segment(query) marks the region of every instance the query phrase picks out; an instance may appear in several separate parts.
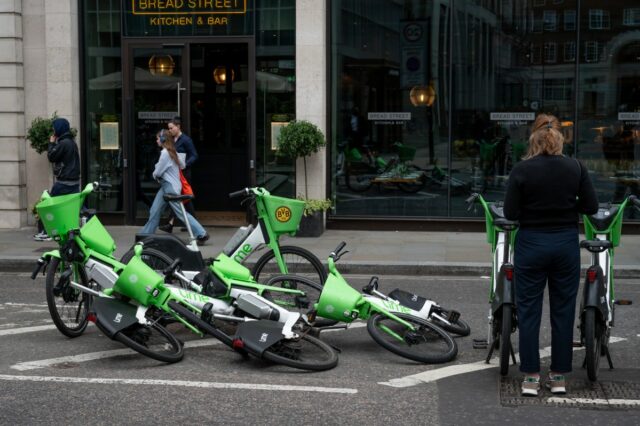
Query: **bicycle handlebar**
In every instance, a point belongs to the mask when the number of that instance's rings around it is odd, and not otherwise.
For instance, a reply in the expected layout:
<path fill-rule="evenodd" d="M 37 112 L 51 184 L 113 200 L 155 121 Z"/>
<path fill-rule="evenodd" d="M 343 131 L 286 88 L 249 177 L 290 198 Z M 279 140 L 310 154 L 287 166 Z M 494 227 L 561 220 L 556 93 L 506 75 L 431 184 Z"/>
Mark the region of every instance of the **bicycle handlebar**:
<path fill-rule="evenodd" d="M 335 260 L 337 260 L 341 255 L 341 253 L 340 253 L 344 248 L 346 246 L 346 242 L 343 241 L 331 252 L 330 257 L 331 257 Z"/>
<path fill-rule="evenodd" d="M 230 193 L 229 196 L 229 198 L 236 198 L 249 195 L 250 191 L 249 188 L 244 188 L 244 189 Z"/>

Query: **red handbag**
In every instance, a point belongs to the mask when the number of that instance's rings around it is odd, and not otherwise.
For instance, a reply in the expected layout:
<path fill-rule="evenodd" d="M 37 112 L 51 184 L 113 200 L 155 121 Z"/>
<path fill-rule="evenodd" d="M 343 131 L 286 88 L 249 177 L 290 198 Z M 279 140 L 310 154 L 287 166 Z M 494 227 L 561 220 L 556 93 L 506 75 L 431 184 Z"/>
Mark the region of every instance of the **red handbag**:
<path fill-rule="evenodd" d="M 182 172 L 182 170 L 180 170 L 180 179 L 182 187 L 181 195 L 191 195 L 193 196 L 194 194 L 193 190 L 190 184 L 184 176 Z M 186 204 L 190 200 L 185 200 L 182 202 Z"/>

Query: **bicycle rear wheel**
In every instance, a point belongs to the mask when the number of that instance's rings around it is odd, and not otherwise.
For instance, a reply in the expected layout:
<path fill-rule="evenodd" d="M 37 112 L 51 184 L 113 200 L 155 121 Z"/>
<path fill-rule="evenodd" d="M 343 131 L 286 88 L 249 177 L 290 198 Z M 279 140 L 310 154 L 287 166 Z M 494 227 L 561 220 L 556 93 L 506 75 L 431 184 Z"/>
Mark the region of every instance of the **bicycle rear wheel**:
<path fill-rule="evenodd" d="M 508 373 L 510 362 L 511 343 L 510 338 L 512 330 L 512 312 L 513 306 L 505 303 L 502 308 L 502 313 L 499 346 L 500 344 L 499 356 L 500 374 L 505 377 Z"/>
<path fill-rule="evenodd" d="M 88 280 L 83 267 L 76 264 L 68 264 L 57 258 L 51 258 L 47 271 L 45 286 L 47 304 L 52 319 L 57 329 L 66 336 L 72 338 L 80 336 L 85 331 L 88 321 L 87 316 L 92 297 L 70 286 L 71 281 L 75 281 L 84 286 L 88 286 Z M 74 271 L 68 276 L 61 280 L 63 273 L 70 270 Z"/>
<path fill-rule="evenodd" d="M 414 326 L 415 330 L 410 330 L 404 325 L 384 315 L 376 313 L 367 321 L 367 330 L 374 340 L 386 349 L 398 355 L 415 361 L 434 364 L 448 362 L 455 358 L 458 350 L 457 345 L 450 335 L 437 326 L 420 318 L 405 314 L 395 313 L 398 317 Z"/>
<path fill-rule="evenodd" d="M 180 361 L 183 357 L 183 346 L 174 335 L 165 328 L 159 324 L 154 323 L 151 325 L 135 324 L 130 327 L 115 334 L 114 339 L 129 347 L 137 352 L 162 362 L 173 363 Z"/>
<path fill-rule="evenodd" d="M 598 323 L 596 312 L 595 308 L 586 308 L 584 314 L 583 332 L 584 332 L 586 356 L 586 362 L 587 374 L 590 381 L 597 381 L 599 370 L 601 354 L 602 340 L 603 333 L 601 328 Z"/>
<path fill-rule="evenodd" d="M 324 371 L 335 367 L 338 362 L 338 357 L 334 349 L 322 341 L 312 336 L 307 335 L 303 335 L 295 339 L 291 339 L 283 340 L 268 348 L 263 354 L 263 358 L 267 360 L 294 368 L 315 371 Z"/>
<path fill-rule="evenodd" d="M 314 254 L 303 248 L 295 246 L 280 246 L 280 252 L 283 260 L 287 268 L 286 274 L 294 274 L 308 279 L 322 286 L 327 278 L 327 273 L 325 268 L 322 263 Z M 260 257 L 252 269 L 252 274 L 255 280 L 264 284 L 274 276 L 283 274 L 285 271 L 280 270 L 276 260 L 274 251 L 271 250 Z"/>

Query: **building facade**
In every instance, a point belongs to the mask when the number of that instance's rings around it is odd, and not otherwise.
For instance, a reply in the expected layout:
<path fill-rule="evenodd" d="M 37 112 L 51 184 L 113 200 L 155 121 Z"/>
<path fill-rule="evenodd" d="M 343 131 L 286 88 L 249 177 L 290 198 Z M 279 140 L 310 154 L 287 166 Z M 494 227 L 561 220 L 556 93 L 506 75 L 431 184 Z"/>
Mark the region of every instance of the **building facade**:
<path fill-rule="evenodd" d="M 601 201 L 620 201 L 624 196 L 637 193 L 640 182 L 635 154 L 640 141 L 640 6 L 633 0 L 606 3 L 590 0 L 129 0 L 11 0 L 0 4 L 0 80 L 2 129 L 0 133 L 0 227 L 13 228 L 34 223 L 31 208 L 51 182 L 49 163 L 26 144 L 24 135 L 33 118 L 58 113 L 77 127 L 85 182 L 98 180 L 112 184 L 110 190 L 88 201 L 113 223 L 143 223 L 157 187 L 150 175 L 158 154 L 154 135 L 169 119 L 180 115 L 185 133 L 192 137 L 199 154 L 192 177 L 200 220 L 211 225 L 229 218 L 242 221 L 245 208 L 225 195 L 244 186 L 260 185 L 283 197 L 301 195 L 305 186 L 302 168 L 277 154 L 278 131 L 293 119 L 305 119 L 317 124 L 327 137 L 327 148 L 307 160 L 309 198 L 330 198 L 334 205 L 327 218 L 333 223 L 465 221 L 481 219 L 481 212 L 467 210 L 464 200 L 470 192 L 482 192 L 489 201 L 502 199 L 509 172 L 527 150 L 528 127 L 539 112 L 551 112 L 561 120 L 566 141 L 565 154 L 582 160 L 589 169 Z"/>

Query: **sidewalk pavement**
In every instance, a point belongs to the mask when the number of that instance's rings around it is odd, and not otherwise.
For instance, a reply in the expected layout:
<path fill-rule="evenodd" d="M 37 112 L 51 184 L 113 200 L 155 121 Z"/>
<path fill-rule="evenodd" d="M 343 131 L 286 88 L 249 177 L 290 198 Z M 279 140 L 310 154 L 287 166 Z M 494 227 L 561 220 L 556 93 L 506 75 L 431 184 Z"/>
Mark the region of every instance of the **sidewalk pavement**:
<path fill-rule="evenodd" d="M 443 232 L 327 230 L 318 238 L 281 237 L 281 245 L 295 245 L 308 249 L 325 263 L 329 254 L 341 241 L 345 241 L 349 252 L 339 261 L 339 270 L 343 273 L 375 275 L 489 275 L 491 267 L 490 247 L 483 232 Z M 32 272 L 36 261 L 43 252 L 57 248 L 56 241 L 40 242 L 34 241 L 32 237 L 37 231 L 32 226 L 15 230 L 0 230 L 0 272 Z M 640 277 L 640 235 L 623 235 L 621 245 L 617 248 L 615 258 L 616 276 L 620 278 Z M 216 227 L 208 229 L 211 238 L 201 250 L 205 258 L 216 256 L 235 232 L 236 228 Z M 124 226 L 106 226 L 117 244 L 116 258 L 120 258 L 133 244 L 135 233 L 140 231 L 142 227 Z M 250 267 L 265 251 L 259 251 L 251 256 L 245 264 Z M 588 253 L 582 250 L 582 266 L 589 264 Z M 177 236 L 187 239 L 187 232 L 177 232 Z"/>

